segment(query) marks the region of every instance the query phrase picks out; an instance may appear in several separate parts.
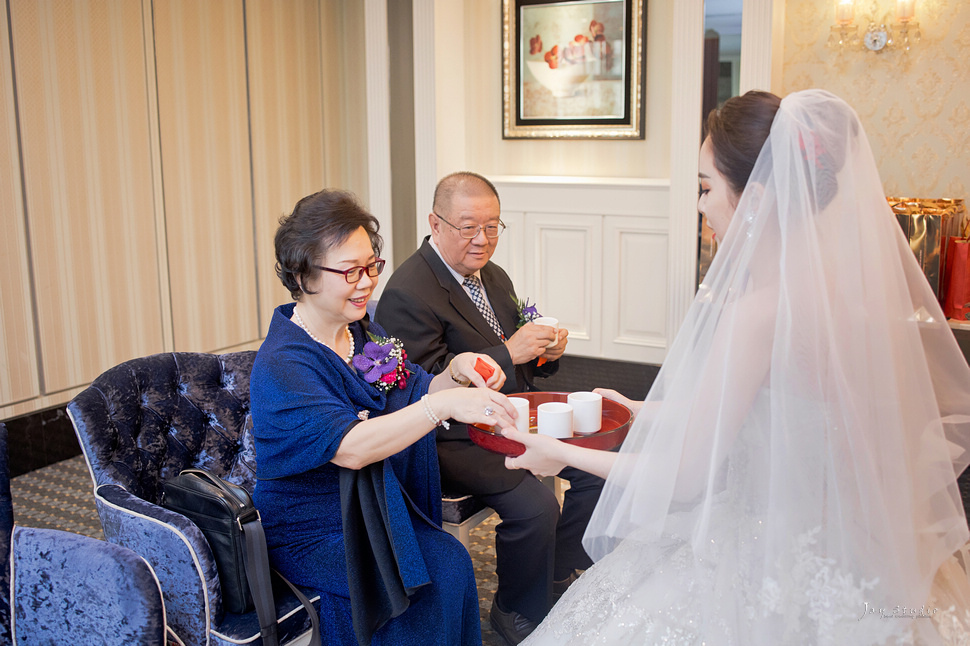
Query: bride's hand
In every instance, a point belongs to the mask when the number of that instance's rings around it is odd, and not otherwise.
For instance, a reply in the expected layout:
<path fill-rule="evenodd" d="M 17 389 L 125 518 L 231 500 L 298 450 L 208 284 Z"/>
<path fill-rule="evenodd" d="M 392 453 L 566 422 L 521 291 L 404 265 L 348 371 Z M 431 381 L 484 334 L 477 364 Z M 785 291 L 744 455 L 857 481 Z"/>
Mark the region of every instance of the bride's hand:
<path fill-rule="evenodd" d="M 593 392 L 601 395 L 605 398 L 615 401 L 625 406 L 631 410 L 634 417 L 638 414 L 643 405 L 643 401 L 634 401 L 626 397 L 615 390 L 604 388 L 595 388 Z"/>
<path fill-rule="evenodd" d="M 502 435 L 526 446 L 526 452 L 516 457 L 506 457 L 505 466 L 509 469 L 527 469 L 537 476 L 557 475 L 567 464 L 561 455 L 565 444 L 559 440 L 542 434 L 522 433 L 514 429 L 508 428 L 502 430 Z"/>

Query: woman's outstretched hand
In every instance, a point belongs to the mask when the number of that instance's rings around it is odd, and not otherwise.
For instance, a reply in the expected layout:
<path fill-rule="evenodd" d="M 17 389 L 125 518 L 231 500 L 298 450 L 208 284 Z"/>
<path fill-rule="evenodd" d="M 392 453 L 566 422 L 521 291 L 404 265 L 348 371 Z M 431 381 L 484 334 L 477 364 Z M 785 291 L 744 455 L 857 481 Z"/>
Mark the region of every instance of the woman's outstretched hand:
<path fill-rule="evenodd" d="M 523 433 L 513 429 L 502 429 L 502 435 L 509 439 L 516 441 L 526 446 L 526 452 L 516 457 L 506 457 L 505 466 L 509 469 L 527 469 L 537 476 L 557 475 L 567 464 L 562 456 L 566 444 L 557 439 L 546 435 L 530 433 Z"/>
<path fill-rule="evenodd" d="M 454 419 L 461 422 L 497 426 L 502 429 L 514 427 L 515 408 L 504 394 L 485 388 L 451 388 L 434 393 L 430 400 L 434 412 L 442 419 Z"/>
<path fill-rule="evenodd" d="M 506 375 L 495 361 L 487 355 L 468 352 L 457 355 L 453 358 L 449 368 L 459 380 L 468 381 L 480 388 L 486 388 L 498 391 L 505 384 Z M 476 366 L 480 361 L 493 371 L 488 377 L 483 377 L 480 371 L 476 370 Z"/>

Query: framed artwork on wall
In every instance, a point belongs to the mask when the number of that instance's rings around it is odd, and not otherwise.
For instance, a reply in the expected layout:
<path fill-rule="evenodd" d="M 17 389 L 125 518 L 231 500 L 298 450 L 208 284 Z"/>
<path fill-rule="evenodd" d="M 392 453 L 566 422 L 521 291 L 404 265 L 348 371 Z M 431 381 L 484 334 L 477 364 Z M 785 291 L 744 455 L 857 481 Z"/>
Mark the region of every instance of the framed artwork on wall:
<path fill-rule="evenodd" d="M 646 0 L 503 0 L 503 137 L 507 139 L 643 139 L 643 18 Z"/>

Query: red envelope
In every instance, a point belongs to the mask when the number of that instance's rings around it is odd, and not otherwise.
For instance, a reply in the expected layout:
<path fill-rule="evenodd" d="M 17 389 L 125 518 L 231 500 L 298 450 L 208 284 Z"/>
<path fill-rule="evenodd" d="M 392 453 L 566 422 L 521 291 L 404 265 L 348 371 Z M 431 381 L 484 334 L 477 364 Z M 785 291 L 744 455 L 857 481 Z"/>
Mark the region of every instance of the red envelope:
<path fill-rule="evenodd" d="M 481 375 L 486 381 L 494 374 L 494 368 L 483 360 L 482 358 L 477 358 L 475 366 L 475 371 Z"/>

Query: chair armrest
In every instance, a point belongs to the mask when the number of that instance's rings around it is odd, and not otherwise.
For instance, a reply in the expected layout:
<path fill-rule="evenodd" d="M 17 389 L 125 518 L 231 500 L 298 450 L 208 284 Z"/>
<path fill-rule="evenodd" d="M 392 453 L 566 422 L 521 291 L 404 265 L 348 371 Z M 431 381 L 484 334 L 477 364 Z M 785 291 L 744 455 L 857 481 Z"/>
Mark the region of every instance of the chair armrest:
<path fill-rule="evenodd" d="M 222 600 L 217 568 L 208 543 L 196 525 L 182 515 L 134 496 L 119 485 L 107 484 L 96 488 L 95 498 L 106 540 L 130 549 L 146 559 L 153 569 L 159 581 L 165 602 L 168 625 L 185 643 L 206 643 L 211 625 L 220 621 L 223 615 Z"/>
<path fill-rule="evenodd" d="M 12 536 L 11 565 L 11 626 L 14 639 L 32 643 L 87 643 L 93 635 L 103 636 L 106 644 L 139 644 L 163 646 L 166 637 L 165 612 L 159 584 L 149 564 L 131 550 L 92 538 L 59 530 L 15 527 Z"/>

